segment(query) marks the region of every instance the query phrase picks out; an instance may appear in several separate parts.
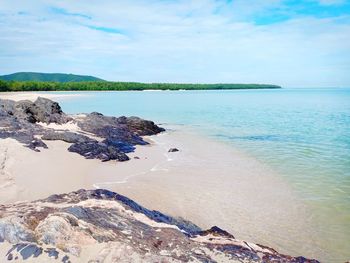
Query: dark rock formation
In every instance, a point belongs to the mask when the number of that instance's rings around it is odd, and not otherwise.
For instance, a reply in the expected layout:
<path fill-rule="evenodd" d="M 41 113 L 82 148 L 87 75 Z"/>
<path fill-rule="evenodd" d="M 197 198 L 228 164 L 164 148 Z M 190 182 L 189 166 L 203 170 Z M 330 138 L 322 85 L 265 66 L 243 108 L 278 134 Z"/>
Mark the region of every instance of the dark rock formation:
<path fill-rule="evenodd" d="M 129 160 L 129 157 L 117 147 L 103 143 L 100 143 L 96 141 L 91 141 L 93 142 L 83 142 L 75 143 L 67 149 L 71 152 L 75 152 L 83 156 L 88 159 L 99 159 L 102 161 L 108 161 L 112 160 L 125 161 Z"/>
<path fill-rule="evenodd" d="M 214 226 L 213 227 L 207 230 L 199 232 L 198 234 L 202 236 L 212 235 L 215 236 L 220 236 L 234 239 L 234 236 L 226 231 L 219 228 L 220 227 Z"/>
<path fill-rule="evenodd" d="M 72 132 L 64 131 L 66 132 L 56 132 L 51 130 L 47 132 L 43 134 L 44 135 L 40 138 L 43 140 L 60 140 L 64 141 L 68 143 L 82 143 L 97 142 L 96 140 L 92 139 L 89 137 L 82 134 L 80 134 Z"/>
<path fill-rule="evenodd" d="M 26 260 L 32 258 L 32 259 L 37 258 L 40 256 L 42 257 L 44 252 L 47 260 L 50 258 L 54 259 L 58 259 L 59 257 L 60 252 L 58 251 L 54 248 L 48 248 L 44 250 L 43 248 L 39 246 L 34 243 L 30 243 L 24 242 L 22 243 L 18 243 L 13 245 L 11 249 L 7 252 L 5 257 L 8 261 L 12 261 L 13 259 L 17 259 Z M 66 262 L 66 263 L 70 262 L 69 257 L 70 256 L 64 255 L 62 258 L 61 262 Z"/>
<path fill-rule="evenodd" d="M 17 257 L 21 259 L 36 258 L 48 259 L 48 257 L 75 262 L 103 262 L 106 258 L 114 260 L 107 262 L 221 262 L 225 261 L 238 262 L 296 262 L 315 263 L 319 261 L 307 259 L 303 257 L 294 257 L 281 254 L 268 247 L 238 240 L 231 234 L 217 227 L 204 231 L 194 224 L 190 222 L 168 216 L 160 212 L 147 209 L 119 194 L 105 190 L 81 190 L 67 194 L 54 195 L 42 200 L 0 206 L 0 240 L 14 244 L 5 255 L 0 255 L 1 262 Z M 88 254 L 87 259 L 84 252 L 92 247 L 96 247 L 96 252 Z"/>
<path fill-rule="evenodd" d="M 17 102 L 9 100 L 0 100 L 0 115 L 5 116 L 9 115 L 21 120 L 27 121 L 31 123 L 43 122 L 48 124 L 51 123 L 63 124 L 71 120 L 71 118 L 62 112 L 61 108 L 58 103 L 45 98 L 40 97 L 34 102 L 27 100 L 19 101 Z"/>
<path fill-rule="evenodd" d="M 171 148 L 167 151 L 170 152 L 177 152 L 180 151 L 176 148 Z"/>
<path fill-rule="evenodd" d="M 31 113 L 32 113 L 35 120 L 35 122 L 52 123 L 63 124 L 73 119 L 63 113 L 58 103 L 45 98 L 39 97 L 29 109 Z"/>
<path fill-rule="evenodd" d="M 38 151 L 39 147 L 47 148 L 46 144 L 39 139 L 34 136 L 42 131 L 41 126 L 34 124 L 36 120 L 32 112 L 29 109 L 34 105 L 29 101 L 24 101 L 16 102 L 8 100 L 0 100 L 0 139 L 11 138 L 15 139 L 31 149 Z"/>
<path fill-rule="evenodd" d="M 124 136 L 130 136 L 132 140 L 132 138 L 136 139 L 136 137 L 130 135 L 146 136 L 144 135 L 153 135 L 164 131 L 164 129 L 156 125 L 151 121 L 141 119 L 137 117 L 128 117 L 130 118 L 124 116 L 120 117 L 113 117 L 105 116 L 101 113 L 93 112 L 85 117 L 83 121 L 78 122 L 78 126 L 83 130 L 97 135 L 101 137 L 105 137 L 113 135 L 116 132 L 111 128 L 117 129 L 116 136 L 118 136 L 118 130 L 127 131 L 130 133 Z"/>
<path fill-rule="evenodd" d="M 89 114 L 82 120 L 78 121 L 78 125 L 83 131 L 91 133 L 102 138 L 106 138 L 112 143 L 116 144 L 121 142 L 125 144 L 134 145 L 143 145 L 147 144 L 140 136 L 150 135 L 154 135 L 165 130 L 157 126 L 154 122 L 141 119 L 136 117 L 132 117 L 128 118 L 124 116 L 118 118 L 114 117 L 105 116 L 99 113 L 94 112 L 94 113 Z"/>
<path fill-rule="evenodd" d="M 115 160 L 122 161 L 130 160 L 126 154 L 135 151 L 135 145 L 144 145 L 148 143 L 141 136 L 156 134 L 165 130 L 156 125 L 151 121 L 145 120 L 135 117 L 128 118 L 123 116 L 118 118 L 106 116 L 95 112 L 87 115 L 83 118 L 75 118 L 64 113 L 58 103 L 40 97 L 34 102 L 25 100 L 17 102 L 9 100 L 0 100 L 0 138 L 11 138 L 15 139 L 31 149 L 38 151 L 40 147 L 47 148 L 43 140 L 61 140 L 73 144 L 67 149 L 71 152 L 77 153 L 89 159 L 99 159 L 103 161 Z M 54 124 L 64 124 L 68 122 L 76 124 L 81 130 L 72 132 L 64 129 L 58 131 L 39 125 L 39 123 Z"/>
<path fill-rule="evenodd" d="M 121 117 L 120 120 L 121 122 L 121 119 L 126 122 L 127 127 L 132 131 L 136 133 L 140 136 L 152 135 L 165 131 L 164 129 L 154 124 L 154 122 L 141 119 L 137 117 L 131 117 L 127 118 L 125 117 Z"/>
<path fill-rule="evenodd" d="M 135 145 L 145 145 L 148 143 L 140 136 L 149 135 L 153 135 L 165 130 L 159 127 L 152 122 L 135 117 L 128 118 L 123 116 L 118 118 L 106 116 L 100 113 L 93 112 L 82 119 L 77 120 L 77 124 L 84 132 L 89 133 L 104 139 L 100 142 L 95 141 L 76 143 L 69 147 L 69 151 L 78 153 L 90 159 L 92 158 L 104 161 L 114 160 L 123 161 L 129 160 L 126 154 L 135 150 Z"/>

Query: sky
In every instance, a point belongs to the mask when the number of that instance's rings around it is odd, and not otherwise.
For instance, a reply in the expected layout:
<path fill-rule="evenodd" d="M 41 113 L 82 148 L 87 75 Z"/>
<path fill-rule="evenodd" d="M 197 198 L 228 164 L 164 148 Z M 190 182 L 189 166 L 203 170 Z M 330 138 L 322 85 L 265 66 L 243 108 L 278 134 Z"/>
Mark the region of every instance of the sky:
<path fill-rule="evenodd" d="M 56 72 L 91 75 L 114 81 L 165 82 L 190 83 L 262 83 L 277 84 L 286 87 L 350 87 L 350 0 L 199 0 L 60 0 L 0 0 L 0 74 L 7 74 L 20 71 L 43 72 Z"/>

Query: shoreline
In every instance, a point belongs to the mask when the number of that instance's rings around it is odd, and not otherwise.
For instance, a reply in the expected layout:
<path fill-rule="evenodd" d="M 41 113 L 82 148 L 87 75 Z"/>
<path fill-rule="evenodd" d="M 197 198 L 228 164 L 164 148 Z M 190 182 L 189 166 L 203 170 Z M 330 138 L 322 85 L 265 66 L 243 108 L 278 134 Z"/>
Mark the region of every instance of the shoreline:
<path fill-rule="evenodd" d="M 19 91 L 15 92 L 0 92 L 0 99 L 4 99 L 16 101 L 25 100 L 35 101 L 38 97 L 41 97 L 53 100 L 60 99 L 68 99 L 77 97 L 86 96 L 87 95 L 81 94 L 53 94 L 49 92 L 36 91 L 28 92 Z"/>
<path fill-rule="evenodd" d="M 258 160 L 220 142 L 186 130 L 186 127 L 164 125 L 168 131 L 152 136 L 142 136 L 150 145 L 136 147 L 135 151 L 127 154 L 131 159 L 126 162 L 102 161 L 95 159 L 86 159 L 80 155 L 66 151 L 71 144 L 61 141 L 45 141 L 48 147 L 40 152 L 34 152 L 12 139 L 1 139 L 0 144 L 0 173 L 0 198 L 6 203 L 37 200 L 53 194 L 68 193 L 82 188 L 89 189 L 105 189 L 122 194 L 151 209 L 161 211 L 174 217 L 180 217 L 194 222 L 204 229 L 217 225 L 232 233 L 240 239 L 270 246 L 285 254 L 302 255 L 313 258 L 327 258 L 327 252 L 322 251 L 318 233 L 314 230 L 308 209 L 284 179 Z M 61 124 L 51 123 L 47 125 L 37 122 L 42 128 L 75 132 L 83 132 L 72 122 Z M 18 100 L 30 95 L 34 99 L 42 94 L 25 93 Z M 180 152 L 168 153 L 169 148 L 178 148 Z M 71 115 L 78 119 L 83 115 Z M 99 141 L 102 138 L 93 138 Z"/>
<path fill-rule="evenodd" d="M 7 203 L 44 198 L 52 194 L 64 193 L 83 188 L 88 189 L 104 188 L 122 194 L 149 208 L 161 211 L 172 216 L 185 218 L 205 228 L 217 225 L 232 233 L 240 239 L 267 245 L 283 253 L 319 258 L 320 254 L 315 251 L 314 242 L 300 244 L 300 239 L 306 241 L 312 232 L 310 222 L 305 225 L 307 216 L 306 209 L 303 205 L 295 200 L 295 195 L 284 181 L 274 175 L 272 171 L 257 161 L 221 143 L 208 140 L 202 137 L 184 132 L 175 128 L 163 133 L 145 138 L 151 143 L 145 146 L 137 146 L 135 152 L 129 154 L 130 160 L 126 162 L 102 162 L 98 160 L 88 160 L 81 156 L 67 151 L 70 144 L 60 141 L 45 141 L 49 148 L 37 153 L 25 148 L 17 142 L 11 139 L 2 140 L 0 146 L 2 152 L 6 152 L 7 156 L 4 166 L 8 181 L 1 180 L 0 185 L 9 185 L 0 188 L 0 197 Z M 172 147 L 177 147 L 181 151 L 173 153 L 166 152 Z M 62 174 L 75 174 L 63 179 Z M 294 229 L 287 229 L 292 222 Z"/>

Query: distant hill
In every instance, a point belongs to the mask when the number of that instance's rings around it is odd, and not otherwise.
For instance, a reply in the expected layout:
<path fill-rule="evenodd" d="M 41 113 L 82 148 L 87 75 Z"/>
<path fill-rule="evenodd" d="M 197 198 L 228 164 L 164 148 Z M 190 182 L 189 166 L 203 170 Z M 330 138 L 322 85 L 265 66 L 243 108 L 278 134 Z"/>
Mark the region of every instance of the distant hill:
<path fill-rule="evenodd" d="M 33 81 L 54 82 L 76 82 L 97 81 L 105 81 L 102 79 L 91 76 L 79 75 L 70 74 L 56 73 L 47 73 L 25 72 L 19 72 L 17 73 L 10 74 L 8 75 L 4 75 L 0 76 L 0 80 L 13 81 Z"/>

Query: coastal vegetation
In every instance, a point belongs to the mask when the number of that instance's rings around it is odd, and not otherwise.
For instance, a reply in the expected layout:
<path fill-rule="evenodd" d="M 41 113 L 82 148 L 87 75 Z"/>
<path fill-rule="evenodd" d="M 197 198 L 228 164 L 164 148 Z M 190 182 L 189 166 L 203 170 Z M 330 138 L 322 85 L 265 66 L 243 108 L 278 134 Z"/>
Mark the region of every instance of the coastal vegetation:
<path fill-rule="evenodd" d="M 87 76 L 61 73 L 44 73 L 22 72 L 21 72 L 0 76 L 0 92 L 3 91 L 104 91 L 109 90 L 120 91 L 135 90 L 133 91 L 148 90 L 212 90 L 235 89 L 262 89 L 281 88 L 280 86 L 267 84 L 200 84 L 196 83 L 192 84 L 176 83 L 151 83 L 129 82 L 116 82 L 106 81 L 102 79 L 91 76 Z"/>
<path fill-rule="evenodd" d="M 35 81 L 10 81 L 0 80 L 0 92 L 19 91 L 109 91 L 125 91 L 132 90 L 136 91 L 149 90 L 221 90 L 244 89 L 272 89 L 281 88 L 281 86 L 265 84 L 189 84 L 167 83 L 150 83 L 128 82 L 91 81 L 75 82 Z"/>

